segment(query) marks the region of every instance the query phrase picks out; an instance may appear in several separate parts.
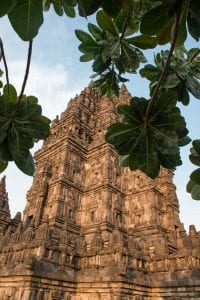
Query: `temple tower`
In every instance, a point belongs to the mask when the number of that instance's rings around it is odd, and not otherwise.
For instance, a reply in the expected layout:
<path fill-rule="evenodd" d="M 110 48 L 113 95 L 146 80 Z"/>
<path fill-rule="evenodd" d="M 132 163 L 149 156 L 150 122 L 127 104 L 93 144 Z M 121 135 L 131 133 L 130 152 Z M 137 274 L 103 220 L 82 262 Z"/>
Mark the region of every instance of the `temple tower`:
<path fill-rule="evenodd" d="M 27 194 L 27 200 L 22 223 L 20 213 L 11 220 L 4 177 L 0 183 L 0 299 L 25 300 L 29 299 L 99 300 L 125 300 L 200 299 L 200 235 L 192 224 L 188 235 L 179 219 L 179 206 L 173 182 L 173 172 L 161 168 L 159 177 L 153 181 L 139 171 L 133 172 L 120 166 L 118 156 L 113 147 L 105 142 L 104 138 L 107 127 L 112 123 L 121 120 L 115 109 L 119 103 L 129 103 L 131 97 L 125 86 L 122 86 L 120 97 L 107 98 L 98 94 L 92 88 L 86 88 L 78 95 L 69 101 L 67 109 L 52 122 L 50 135 L 41 148 L 35 155 L 36 167 L 32 186 Z"/>

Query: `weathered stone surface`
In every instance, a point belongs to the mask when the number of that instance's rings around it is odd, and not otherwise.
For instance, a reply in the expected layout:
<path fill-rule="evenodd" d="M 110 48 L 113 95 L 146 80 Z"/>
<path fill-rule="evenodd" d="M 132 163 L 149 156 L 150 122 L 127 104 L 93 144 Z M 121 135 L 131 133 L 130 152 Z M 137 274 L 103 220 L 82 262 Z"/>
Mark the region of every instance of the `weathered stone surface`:
<path fill-rule="evenodd" d="M 119 103 L 128 102 L 131 97 L 123 85 L 120 98 L 113 97 L 112 101 L 100 96 L 90 88 L 86 88 L 81 94 L 70 101 L 67 109 L 52 122 L 51 134 L 42 147 L 35 155 L 37 166 L 31 189 L 27 192 L 27 201 L 23 218 L 18 214 L 11 220 L 4 178 L 0 181 L 0 299 L 27 300 L 63 299 L 68 300 L 117 300 L 200 299 L 200 235 L 192 224 L 188 235 L 179 219 L 179 206 L 172 178 L 172 172 L 162 169 L 158 178 L 152 181 L 140 172 L 132 172 L 119 166 L 118 156 L 112 146 L 105 143 L 104 136 L 107 126 L 119 118 L 116 112 L 116 107 Z"/>

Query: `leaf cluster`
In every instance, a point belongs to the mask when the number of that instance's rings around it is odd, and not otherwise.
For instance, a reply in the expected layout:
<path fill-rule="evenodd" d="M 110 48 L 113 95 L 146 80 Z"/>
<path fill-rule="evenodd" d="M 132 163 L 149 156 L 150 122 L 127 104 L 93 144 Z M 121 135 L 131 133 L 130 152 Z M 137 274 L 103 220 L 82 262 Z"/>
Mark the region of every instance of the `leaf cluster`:
<path fill-rule="evenodd" d="M 119 94 L 119 83 L 129 80 L 121 76 L 121 74 L 128 73 L 135 73 L 141 63 L 145 63 L 146 59 L 139 47 L 143 49 L 156 47 L 155 39 L 152 37 L 148 38 L 141 35 L 131 37 L 134 33 L 138 31 L 138 23 L 133 21 L 132 16 L 129 11 L 122 10 L 115 19 L 109 16 L 101 9 L 96 15 L 97 25 L 89 23 L 88 26 L 89 33 L 79 30 L 75 31 L 77 37 L 81 43 L 78 49 L 84 54 L 80 57 L 80 61 L 85 62 L 92 60 L 93 61 L 92 68 L 95 73 L 92 77 L 93 79 L 98 76 L 99 78 L 93 81 L 91 85 L 99 90 L 103 94 L 111 95 L 112 93 Z"/>
<path fill-rule="evenodd" d="M 175 167 L 181 164 L 180 151 L 180 147 L 185 145 L 190 142 L 190 138 L 187 136 L 188 132 L 185 121 L 176 105 L 177 100 L 176 93 L 172 91 L 161 93 L 150 112 L 148 120 L 146 120 L 146 114 L 148 106 L 151 100 L 136 97 L 132 98 L 130 105 L 125 104 L 118 106 L 118 113 L 123 116 L 121 123 L 112 124 L 108 129 L 106 136 L 106 141 L 114 146 L 117 151 L 122 156 L 122 164 L 129 167 L 132 170 L 140 170 L 150 177 L 153 178 L 157 177 L 161 166 L 170 169 L 175 169 Z"/>
<path fill-rule="evenodd" d="M 11 25 L 20 38 L 25 41 L 30 41 L 37 35 L 40 28 L 43 23 L 44 19 L 43 15 L 43 11 L 48 11 L 52 5 L 54 10 L 58 16 L 63 16 L 64 14 L 68 17 L 73 18 L 76 16 L 76 6 L 80 16 L 85 17 L 93 14 L 101 8 L 103 9 L 105 13 L 111 17 L 116 17 L 122 9 L 131 10 L 138 9 L 139 4 L 138 1 L 132 0 L 117 0 L 113 1 L 101 0 L 8 0 L 1 0 L 0 7 L 0 17 L 7 15 Z M 141 11 L 145 11 L 146 7 L 151 7 L 151 1 L 148 0 L 145 0 L 138 11 L 138 15 Z M 152 1 L 153 2 L 160 2 L 158 1 Z"/>
<path fill-rule="evenodd" d="M 165 78 L 162 84 L 162 89 L 167 90 L 174 90 L 177 94 L 178 101 L 182 102 L 183 105 L 188 105 L 190 100 L 189 92 L 196 98 L 200 100 L 200 85 L 199 81 L 200 77 L 200 48 L 193 48 L 188 51 L 182 47 L 176 49 L 172 58 L 170 64 L 166 73 Z M 150 94 L 152 95 L 155 87 L 165 66 L 165 63 L 169 54 L 169 51 L 161 51 L 161 53 L 157 54 L 154 59 L 155 65 L 150 64 L 146 64 L 145 67 L 140 70 L 140 75 L 150 81 Z"/>
<path fill-rule="evenodd" d="M 77 1 L 75 0 L 43 0 L 43 7 L 45 11 L 47 11 L 49 10 L 51 5 L 53 6 L 54 10 L 58 16 L 63 16 L 64 13 L 67 17 L 73 18 L 76 16 L 75 7 L 77 5 Z"/>
<path fill-rule="evenodd" d="M 187 188 L 187 192 L 190 193 L 191 193 L 192 198 L 196 200 L 200 200 L 200 168 L 198 168 L 191 173 L 189 183 L 188 181 Z M 190 150 L 191 154 L 189 156 L 190 160 L 194 165 L 199 166 L 200 166 L 200 140 L 195 140 L 192 142 L 192 146 L 193 146 Z"/>
<path fill-rule="evenodd" d="M 155 5 L 144 14 L 141 20 L 140 26 L 140 30 L 142 34 L 152 36 L 156 36 L 157 43 L 160 45 L 163 45 L 171 41 L 171 37 L 173 36 L 174 26 L 175 21 L 176 17 L 176 12 L 178 11 L 180 18 L 178 36 L 176 40 L 176 46 L 181 46 L 186 41 L 188 31 L 194 39 L 198 41 L 200 36 L 200 3 L 198 0 L 182 1 L 162 0 L 164 1 L 155 1 Z"/>
<path fill-rule="evenodd" d="M 43 22 L 43 7 L 42 0 L 29 0 L 31 1 L 23 0 L 12 0 L 8 1 L 6 0 L 2 0 L 0 4 L 0 17 L 7 15 L 10 22 L 13 28 L 22 40 L 27 41 L 32 40 L 37 34 L 39 29 Z"/>
<path fill-rule="evenodd" d="M 199 41 L 200 35 L 200 2 L 197 0 L 190 0 L 189 5 L 188 13 L 187 18 L 187 22 L 188 30 L 191 36 L 197 41 Z"/>
<path fill-rule="evenodd" d="M 23 95 L 21 100 L 15 89 L 11 84 L 4 86 L 3 90 L 0 96 L 0 173 L 7 167 L 9 161 L 14 161 L 17 166 L 26 174 L 33 175 L 34 171 L 34 162 L 30 150 L 33 146 L 35 141 L 46 138 L 49 134 L 49 128 L 50 120 L 42 115 L 42 110 L 40 105 L 38 105 L 38 101 L 36 97 Z"/>
<path fill-rule="evenodd" d="M 79 15 L 83 17 L 86 17 L 95 13 L 100 9 L 101 9 L 109 16 L 113 18 L 115 18 L 121 11 L 122 10 L 131 11 L 135 11 L 136 12 L 138 17 L 148 9 L 152 7 L 153 4 L 161 1 L 149 0 L 145 0 L 141 1 L 135 0 L 116 0 L 112 1 L 102 0 L 77 0 Z"/>

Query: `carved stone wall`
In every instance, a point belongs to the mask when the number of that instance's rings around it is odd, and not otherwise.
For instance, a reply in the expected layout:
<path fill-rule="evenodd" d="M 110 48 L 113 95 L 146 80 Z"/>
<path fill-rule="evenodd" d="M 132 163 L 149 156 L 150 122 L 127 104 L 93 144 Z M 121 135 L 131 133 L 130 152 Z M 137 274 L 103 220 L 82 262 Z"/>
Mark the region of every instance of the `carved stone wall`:
<path fill-rule="evenodd" d="M 119 119 L 115 109 L 119 103 L 129 102 L 131 96 L 123 85 L 120 98 L 114 97 L 110 100 L 100 96 L 89 87 L 70 101 L 66 110 L 52 122 L 50 136 L 39 151 L 35 154 L 36 168 L 32 186 L 27 194 L 27 201 L 22 221 L 19 213 L 11 220 L 4 178 L 0 181 L 0 299 L 27 300 L 65 299 L 70 300 L 113 300 L 200 299 L 200 235 L 192 224 L 188 235 L 179 219 L 179 206 L 172 178 L 172 172 L 162 169 L 158 178 L 152 181 L 140 172 L 131 172 L 127 169 L 120 167 L 118 156 L 112 146 L 105 143 L 104 134 L 108 125 Z"/>

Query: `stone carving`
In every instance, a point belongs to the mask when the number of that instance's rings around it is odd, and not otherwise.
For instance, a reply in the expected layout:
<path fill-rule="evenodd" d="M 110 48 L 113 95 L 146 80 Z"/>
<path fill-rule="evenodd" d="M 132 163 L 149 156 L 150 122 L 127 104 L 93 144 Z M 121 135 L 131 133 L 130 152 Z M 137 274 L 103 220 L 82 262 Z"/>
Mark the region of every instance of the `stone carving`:
<path fill-rule="evenodd" d="M 131 172 L 120 167 L 117 155 L 112 146 L 105 143 L 104 134 L 107 126 L 119 118 L 115 107 L 120 103 L 129 103 L 131 97 L 125 86 L 122 86 L 120 98 L 113 97 L 112 101 L 100 96 L 90 88 L 86 89 L 69 102 L 68 108 L 51 123 L 51 135 L 45 142 L 42 148 L 35 153 L 36 169 L 32 187 L 27 194 L 27 199 L 23 221 L 19 212 L 12 220 L 9 208 L 5 176 L 0 180 L 0 299 L 24 300 L 33 299 L 50 300 L 56 299 L 81 300 L 120 300 L 200 299 L 200 234 L 191 224 L 188 235 L 179 219 L 179 208 L 171 171 L 162 169 L 157 180 L 151 180 L 140 172 Z"/>

